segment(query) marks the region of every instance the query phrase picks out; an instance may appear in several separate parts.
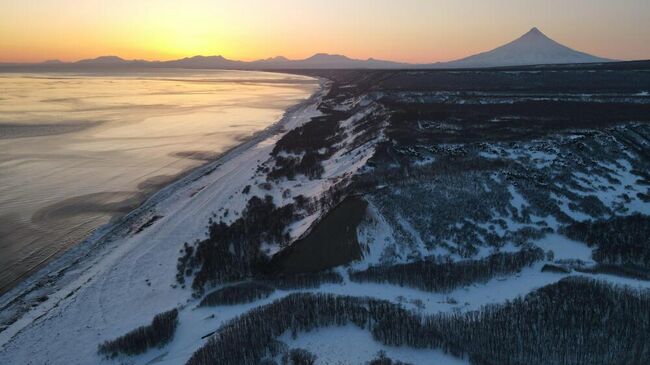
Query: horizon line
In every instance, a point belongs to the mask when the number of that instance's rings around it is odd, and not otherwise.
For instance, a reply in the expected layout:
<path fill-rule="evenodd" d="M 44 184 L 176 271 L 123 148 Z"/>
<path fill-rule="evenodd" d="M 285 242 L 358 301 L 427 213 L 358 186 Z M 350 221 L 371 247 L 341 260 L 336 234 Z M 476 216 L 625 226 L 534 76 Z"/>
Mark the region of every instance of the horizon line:
<path fill-rule="evenodd" d="M 227 61 L 235 62 L 250 63 L 273 60 L 279 58 L 288 61 L 304 61 L 319 55 L 337 57 L 344 57 L 350 60 L 357 61 L 375 61 L 417 66 L 418 65 L 428 65 L 452 62 L 493 50 L 513 42 L 530 34 L 539 34 L 553 41 L 556 41 L 549 37 L 536 26 L 533 26 L 526 32 L 510 41 L 476 53 L 445 60 L 423 61 L 399 61 L 390 59 L 370 57 L 362 58 L 354 58 L 338 52 L 331 53 L 327 52 L 316 52 L 309 56 L 302 58 L 290 58 L 281 54 L 273 56 L 251 59 L 228 58 L 222 54 L 217 54 L 207 55 L 199 54 L 180 56 L 176 56 L 176 58 L 163 59 L 147 58 L 126 58 L 116 55 L 119 53 L 111 53 L 64 61 L 59 58 L 49 58 L 38 61 L 22 61 L 0 60 L 0 64 L 33 65 L 40 65 L 49 63 L 56 64 L 73 64 L 85 61 L 91 61 L 103 58 L 118 58 L 122 61 L 127 62 L 145 62 L 154 63 L 158 62 L 162 63 L 202 57 L 203 58 L 222 58 Z M 650 59 L 650 57 L 638 59 L 630 59 L 606 56 L 597 56 L 596 57 L 605 58 L 615 61 L 633 61 Z"/>

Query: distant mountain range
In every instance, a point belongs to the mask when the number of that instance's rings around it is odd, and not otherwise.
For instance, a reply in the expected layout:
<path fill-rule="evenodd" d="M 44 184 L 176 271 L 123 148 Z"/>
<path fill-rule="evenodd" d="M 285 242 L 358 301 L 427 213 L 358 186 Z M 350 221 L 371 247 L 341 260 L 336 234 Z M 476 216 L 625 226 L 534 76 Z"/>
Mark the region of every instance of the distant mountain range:
<path fill-rule="evenodd" d="M 339 55 L 320 53 L 301 60 L 290 60 L 282 56 L 254 61 L 229 60 L 221 56 L 197 56 L 169 61 L 126 60 L 116 56 L 106 56 L 69 63 L 53 60 L 38 64 L 0 64 L 2 68 L 38 67 L 48 69 L 79 69 L 141 67 L 165 68 L 215 69 L 261 70 L 304 69 L 419 69 L 442 68 L 477 68 L 534 65 L 613 62 L 613 60 L 591 55 L 571 49 L 549 38 L 536 27 L 521 37 L 507 44 L 492 50 L 454 61 L 425 64 L 414 64 L 372 59 L 361 60 Z"/>
<path fill-rule="evenodd" d="M 227 59 L 222 56 L 195 56 L 176 60 L 166 61 L 125 60 L 116 56 L 104 56 L 93 59 L 82 60 L 65 65 L 90 66 L 143 66 L 173 68 L 208 69 L 233 69 L 248 70 L 283 69 L 334 69 L 367 68 L 380 69 L 393 68 L 406 68 L 416 66 L 411 64 L 371 59 L 363 60 L 352 59 L 342 55 L 320 53 L 301 60 L 291 60 L 281 56 L 248 62 Z"/>

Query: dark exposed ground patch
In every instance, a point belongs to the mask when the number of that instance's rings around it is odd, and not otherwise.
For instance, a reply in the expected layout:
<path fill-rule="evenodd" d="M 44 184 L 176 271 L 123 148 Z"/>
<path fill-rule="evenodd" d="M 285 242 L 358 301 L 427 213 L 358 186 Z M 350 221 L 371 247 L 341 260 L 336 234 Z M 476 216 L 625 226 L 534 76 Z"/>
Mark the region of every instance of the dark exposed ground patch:
<path fill-rule="evenodd" d="M 367 202 L 358 197 L 349 197 L 333 209 L 303 238 L 295 242 L 292 246 L 273 257 L 271 267 L 279 273 L 290 274 L 319 271 L 344 264 L 360 258 L 362 254 L 357 240 L 356 229 L 366 212 Z"/>

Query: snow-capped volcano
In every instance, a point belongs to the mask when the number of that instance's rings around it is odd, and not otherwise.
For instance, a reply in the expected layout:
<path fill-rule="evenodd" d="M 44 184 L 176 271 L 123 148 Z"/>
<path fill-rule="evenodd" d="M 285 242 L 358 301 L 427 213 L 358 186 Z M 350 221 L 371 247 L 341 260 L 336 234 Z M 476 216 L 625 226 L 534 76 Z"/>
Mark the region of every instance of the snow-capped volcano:
<path fill-rule="evenodd" d="M 589 54 L 577 51 L 563 45 L 551 39 L 544 34 L 537 28 L 532 28 L 531 30 L 519 38 L 509 43 L 490 51 L 482 53 L 458 60 L 442 64 L 441 65 L 452 67 L 492 67 L 526 65 L 582 63 L 607 62 L 611 60 L 594 56 Z"/>

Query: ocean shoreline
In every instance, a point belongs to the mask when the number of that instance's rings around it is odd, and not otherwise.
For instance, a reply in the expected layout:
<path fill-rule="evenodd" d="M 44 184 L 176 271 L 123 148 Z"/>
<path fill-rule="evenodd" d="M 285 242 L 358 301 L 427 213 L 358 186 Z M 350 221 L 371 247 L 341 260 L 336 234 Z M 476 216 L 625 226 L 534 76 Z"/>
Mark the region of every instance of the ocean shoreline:
<path fill-rule="evenodd" d="M 180 173 L 169 182 L 162 184 L 145 197 L 135 209 L 95 229 L 90 235 L 80 242 L 58 254 L 47 262 L 22 277 L 10 288 L 0 295 L 0 348 L 16 334 L 20 329 L 11 334 L 4 333 L 32 310 L 38 307 L 40 302 L 45 302 L 50 294 L 55 293 L 80 276 L 104 253 L 111 250 L 111 244 L 130 233 L 135 225 L 145 224 L 155 206 L 202 177 L 215 171 L 218 167 L 271 136 L 281 132 L 287 123 L 298 110 L 319 100 L 326 90 L 326 79 L 307 76 L 319 82 L 319 87 L 306 99 L 286 109 L 280 118 L 262 130 L 251 135 L 240 143 L 219 154 L 216 158 Z M 78 270 L 78 275 L 68 275 Z"/>
<path fill-rule="evenodd" d="M 286 74 L 218 70 L 190 71 L 179 69 L 158 73 L 73 74 L 61 76 L 45 73 L 11 75 L 0 72 L 0 84 L 7 91 L 0 101 L 0 165 L 4 166 L 0 179 L 3 193 L 0 197 L 0 268 L 0 296 L 57 256 L 86 239 L 95 230 L 136 208 L 158 190 L 244 141 L 281 118 L 286 109 L 309 97 L 317 88 L 317 81 L 311 78 Z"/>

